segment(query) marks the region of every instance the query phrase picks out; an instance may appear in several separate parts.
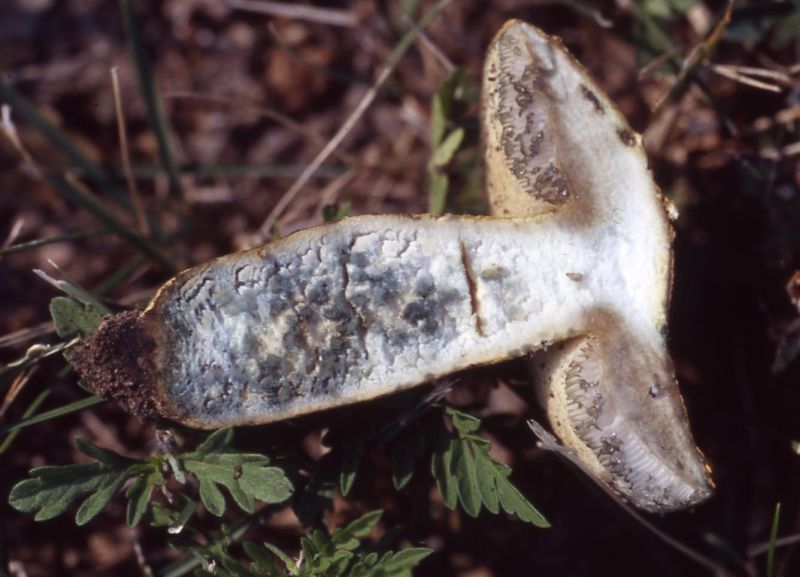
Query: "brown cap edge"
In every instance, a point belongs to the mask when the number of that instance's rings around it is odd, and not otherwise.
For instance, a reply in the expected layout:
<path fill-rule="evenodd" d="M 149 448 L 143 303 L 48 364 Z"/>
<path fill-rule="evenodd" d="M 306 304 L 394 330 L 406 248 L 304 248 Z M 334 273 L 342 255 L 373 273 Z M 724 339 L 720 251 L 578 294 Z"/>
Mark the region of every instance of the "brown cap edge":
<path fill-rule="evenodd" d="M 70 352 L 69 359 L 90 389 L 104 398 L 114 400 L 139 419 L 170 419 L 174 417 L 159 393 L 157 373 L 154 362 L 156 351 L 156 341 L 149 335 L 140 319 L 141 311 L 133 310 L 105 318 L 92 336 L 75 346 Z"/>

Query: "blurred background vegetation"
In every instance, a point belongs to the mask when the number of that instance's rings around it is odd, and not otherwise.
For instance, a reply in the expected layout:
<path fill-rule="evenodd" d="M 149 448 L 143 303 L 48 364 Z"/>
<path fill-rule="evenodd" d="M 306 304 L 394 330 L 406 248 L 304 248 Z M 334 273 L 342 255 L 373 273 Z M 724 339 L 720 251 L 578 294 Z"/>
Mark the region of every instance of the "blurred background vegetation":
<path fill-rule="evenodd" d="M 0 4 L 0 101 L 5 105 L 0 142 L 0 363 L 2 496 L 34 466 L 82 461 L 70 440 L 78 435 L 127 456 L 143 457 L 159 447 L 156 431 L 107 403 L 76 412 L 86 395 L 55 348 L 25 353 L 33 343 L 57 344 L 47 307 L 57 292 L 32 269 L 86 288 L 111 311 L 141 304 L 175 271 L 349 213 L 483 212 L 477 98 L 483 53 L 492 35 L 509 17 L 521 18 L 561 37 L 644 138 L 656 181 L 678 209 L 670 344 L 694 431 L 715 472 L 718 494 L 695 510 L 652 519 L 660 528 L 740 576 L 800 575 L 794 540 L 800 535 L 800 417 L 798 288 L 786 289 L 800 261 L 800 1 L 706 1 L 696 0 L 497 0 L 283 3 L 240 0 L 167 0 L 156 2 L 93 0 L 3 0 Z M 383 509 L 385 527 L 400 526 L 409 542 L 435 549 L 414 575 L 474 577 L 648 575 L 680 576 L 709 575 L 709 570 L 679 554 L 628 516 L 549 452 L 539 449 L 524 420 L 540 416 L 521 361 L 459 374 L 446 396 L 447 403 L 481 418 L 495 458 L 512 466 L 516 483 L 553 525 L 543 530 L 502 515 L 473 518 L 446 508 L 422 471 L 402 492 L 392 489 L 390 456 L 378 446 L 361 456 L 360 474 L 346 500 L 337 495 L 322 521 L 331 528 L 373 509 Z M 90 524 L 77 528 L 69 515 L 42 524 L 9 508 L 4 497 L 0 506 L 0 569 L 11 575 L 158 575 L 179 557 L 159 529 L 127 529 L 123 501 L 116 501 Z M 292 423 L 241 431 L 249 447 L 302 453 L 313 463 L 323 455 L 322 430 L 353 436 L 385 414 L 389 400 Z M 288 510 L 253 526 L 248 537 L 292 549 L 305 528 Z M 373 88 L 374 100 L 303 186 L 284 196 Z M 770 570 L 765 556 L 773 524 L 779 541 Z M 45 412 L 38 425 L 12 430 L 22 419 Z M 443 5 L 443 11 L 424 27 L 412 24 Z M 387 62 L 394 65 L 384 84 L 375 85 Z M 119 137 L 118 111 L 124 120 L 124 140 Z"/>

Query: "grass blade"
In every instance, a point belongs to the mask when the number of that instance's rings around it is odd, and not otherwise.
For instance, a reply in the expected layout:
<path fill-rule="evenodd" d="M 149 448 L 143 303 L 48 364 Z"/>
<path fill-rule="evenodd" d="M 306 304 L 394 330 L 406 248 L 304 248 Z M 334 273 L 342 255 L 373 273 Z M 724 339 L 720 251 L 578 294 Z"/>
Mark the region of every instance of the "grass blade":
<path fill-rule="evenodd" d="M 115 182 L 111 175 L 83 154 L 72 142 L 69 137 L 38 112 L 36 108 L 25 98 L 4 82 L 0 82 L 0 99 L 10 105 L 14 113 L 24 119 L 27 123 L 34 127 L 58 150 L 66 157 L 69 163 L 86 175 L 92 182 L 97 184 L 103 192 L 120 206 L 130 211 L 130 205 L 126 196 Z"/>
<path fill-rule="evenodd" d="M 13 424 L 0 428 L 0 435 L 6 435 L 30 426 L 58 418 L 96 405 L 104 402 L 106 400 L 97 395 L 88 397 L 31 417 L 24 418 Z"/>
<path fill-rule="evenodd" d="M 46 180 L 64 197 L 91 213 L 95 218 L 108 228 L 171 274 L 176 273 L 176 267 L 154 244 L 151 240 L 140 236 L 110 211 L 88 190 L 83 187 L 76 181 L 63 176 L 51 175 L 45 175 Z"/>
<path fill-rule="evenodd" d="M 30 418 L 47 398 L 51 392 L 50 389 L 42 390 L 33 401 L 26 409 L 23 414 L 23 419 Z M 6 452 L 20 432 L 20 429 L 16 429 L 8 434 L 7 436 L 0 445 L 0 455 Z"/>
<path fill-rule="evenodd" d="M 0 248 L 0 256 L 23 252 L 28 250 L 32 250 L 46 245 L 100 236 L 110 234 L 110 231 L 103 229 L 94 229 L 92 230 L 70 233 L 37 239 L 3 248 Z"/>
<path fill-rule="evenodd" d="M 76 301 L 92 308 L 101 315 L 111 314 L 110 310 L 90 293 L 75 283 L 65 279 L 61 280 L 52 277 L 45 272 L 39 269 L 33 269 L 34 274 L 49 284 L 54 288 L 63 292 Z M 58 320 L 54 317 L 53 319 L 57 334 L 63 336 L 59 331 Z M 62 276 L 66 276 L 62 270 L 51 261 L 50 263 Z M 54 311 L 51 303 L 50 311 L 52 316 Z"/>
<path fill-rule="evenodd" d="M 781 506 L 780 502 L 776 503 L 768 546 L 766 566 L 766 577 L 774 577 L 774 567 L 776 543 L 780 518 Z"/>
<path fill-rule="evenodd" d="M 169 131 L 163 109 L 163 105 L 155 87 L 153 70 L 147 57 L 136 22 L 130 0 L 120 0 L 120 7 L 126 34 L 136 67 L 141 93 L 144 100 L 149 124 L 157 139 L 161 162 L 168 176 L 170 192 L 175 197 L 182 197 L 182 192 L 177 164 L 175 160 L 169 140 Z"/>

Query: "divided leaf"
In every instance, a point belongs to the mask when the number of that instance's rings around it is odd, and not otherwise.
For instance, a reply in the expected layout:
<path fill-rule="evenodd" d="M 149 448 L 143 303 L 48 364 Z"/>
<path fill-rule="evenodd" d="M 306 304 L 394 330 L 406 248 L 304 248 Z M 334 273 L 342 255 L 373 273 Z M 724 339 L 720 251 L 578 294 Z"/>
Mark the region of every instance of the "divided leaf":
<path fill-rule="evenodd" d="M 146 514 L 154 488 L 166 482 L 164 471 L 171 471 L 178 482 L 185 483 L 184 470 L 194 474 L 199 483 L 200 498 L 208 510 L 218 517 L 225 512 L 225 498 L 220 487 L 224 487 L 243 510 L 253 513 L 256 499 L 268 503 L 284 502 L 293 492 L 293 486 L 281 468 L 267 466 L 270 460 L 263 455 L 238 452 L 229 446 L 233 433 L 229 429 L 215 432 L 193 452 L 183 455 L 157 455 L 142 461 L 132 460 L 79 438 L 74 441 L 79 451 L 97 461 L 92 463 L 58 466 L 39 467 L 30 471 L 31 478 L 21 481 L 10 492 L 9 503 L 18 510 L 25 512 L 36 511 L 35 520 L 40 521 L 50 519 L 61 514 L 76 500 L 85 497 L 76 514 L 76 522 L 81 525 L 89 521 L 103 509 L 114 495 L 129 479 L 134 479 L 127 491 L 127 524 L 136 526 Z M 195 510 L 196 504 L 187 498 L 188 503 L 179 513 L 153 504 L 153 524 L 184 524 Z"/>
<path fill-rule="evenodd" d="M 293 492 L 292 484 L 280 468 L 268 466 L 270 460 L 264 455 L 235 451 L 229 444 L 232 439 L 232 429 L 223 429 L 214 433 L 193 452 L 180 457 L 183 468 L 193 474 L 198 480 L 200 497 L 207 510 L 215 516 L 222 516 L 225 511 L 225 499 L 220 487 L 224 487 L 240 508 L 247 512 L 254 512 L 256 499 L 268 503 L 278 503 L 286 500 Z"/>
<path fill-rule="evenodd" d="M 511 469 L 489 456 L 490 442 L 474 433 L 480 428 L 480 420 L 449 407 L 446 411 L 451 420 L 454 431 L 440 431 L 432 456 L 431 469 L 444 503 L 453 510 L 458 503 L 469 516 L 477 517 L 483 507 L 495 515 L 501 508 L 506 512 L 538 527 L 548 527 L 549 523 L 544 517 L 509 480 Z"/>
<path fill-rule="evenodd" d="M 34 520 L 41 521 L 53 518 L 63 513 L 72 502 L 88 494 L 76 515 L 76 524 L 83 525 L 96 515 L 108 502 L 130 476 L 127 466 L 120 467 L 101 463 L 71 465 L 60 467 L 48 466 L 35 468 L 30 472 L 31 478 L 22 481 L 12 488 L 8 502 L 16 509 L 23 512 L 37 512 Z"/>
<path fill-rule="evenodd" d="M 372 543 L 361 543 L 380 519 L 383 511 L 377 510 L 368 513 L 330 534 L 316 529 L 308 536 L 301 538 L 302 562 L 297 562 L 273 545 L 265 542 L 262 546 L 251 543 L 244 543 L 244 551 L 251 560 L 250 570 L 271 577 L 277 577 L 287 574 L 299 577 L 410 577 L 411 570 L 433 552 L 427 548 L 411 548 L 399 551 L 374 552 Z M 275 560 L 279 561 L 284 566 L 279 569 Z"/>
<path fill-rule="evenodd" d="M 30 471 L 31 478 L 22 481 L 12 488 L 8 502 L 18 510 L 25 512 L 38 511 L 35 516 L 36 521 L 48 520 L 61 514 L 75 501 L 86 496 L 76 513 L 75 521 L 79 525 L 85 524 L 99 513 L 129 478 L 137 478 L 127 492 L 129 500 L 128 521 L 131 526 L 137 524 L 145 512 L 153 486 L 164 482 L 157 459 L 141 462 L 126 458 L 106 449 L 97 446 L 82 438 L 77 438 L 74 443 L 80 452 L 94 459 L 98 462 L 63 466 L 49 466 L 36 468 Z"/>
<path fill-rule="evenodd" d="M 476 461 L 480 458 L 473 454 L 473 448 L 470 443 L 462 442 L 455 442 L 453 448 L 452 472 L 456 477 L 459 500 L 466 513 L 473 517 L 477 517 L 480 511 L 482 503 L 481 496 L 481 491 L 477 481 Z"/>
<path fill-rule="evenodd" d="M 335 530 L 331 536 L 331 540 L 333 544 L 345 549 L 354 549 L 358 544 L 358 540 L 367 536 L 380 519 L 383 513 L 381 510 L 374 510 L 353 521 L 344 527 Z"/>
<path fill-rule="evenodd" d="M 410 548 L 397 552 L 387 552 L 379 558 L 374 554 L 355 566 L 349 576 L 354 577 L 410 577 L 412 569 L 434 552 L 428 548 Z"/>
<path fill-rule="evenodd" d="M 500 503 L 505 511 L 510 514 L 516 516 L 521 520 L 542 528 L 551 526 L 546 519 L 522 494 L 510 481 L 508 478 L 510 471 L 501 464 L 494 461 L 491 461 L 496 473 L 494 478 Z"/>

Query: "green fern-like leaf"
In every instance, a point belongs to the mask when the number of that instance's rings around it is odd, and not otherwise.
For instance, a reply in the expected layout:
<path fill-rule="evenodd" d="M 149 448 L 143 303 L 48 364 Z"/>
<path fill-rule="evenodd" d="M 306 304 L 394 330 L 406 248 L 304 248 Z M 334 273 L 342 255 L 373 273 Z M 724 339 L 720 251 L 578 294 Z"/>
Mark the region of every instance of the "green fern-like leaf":
<path fill-rule="evenodd" d="M 281 550 L 266 542 L 261 546 L 251 543 L 244 544 L 244 551 L 251 560 L 250 570 L 269 577 L 275 577 L 286 574 L 299 577 L 410 577 L 411 570 L 433 552 L 429 548 L 412 548 L 399 551 L 387 551 L 380 554 L 373 550 L 369 542 L 362 542 L 381 518 L 382 511 L 378 510 L 368 513 L 345 526 L 335 530 L 330 534 L 321 530 L 315 530 L 309 535 L 301 538 L 302 561 L 299 565 Z M 279 560 L 283 567 L 279 569 L 274 560 Z"/>
<path fill-rule="evenodd" d="M 128 500 L 127 521 L 130 526 L 136 526 L 147 512 L 153 490 L 166 482 L 164 470 L 171 471 L 178 482 L 185 483 L 184 471 L 191 473 L 198 479 L 200 497 L 206 508 L 214 515 L 221 516 L 225 510 L 225 497 L 220 487 L 225 488 L 240 508 L 248 512 L 254 512 L 256 499 L 267 503 L 281 503 L 293 493 L 292 485 L 281 468 L 269 466 L 269 459 L 264 455 L 238 452 L 230 446 L 232 430 L 222 430 L 214 433 L 194 451 L 183 455 L 157 455 L 142 461 L 132 460 L 79 438 L 75 442 L 78 449 L 97 462 L 76 465 L 39 467 L 30 471 L 30 478 L 19 482 L 10 492 L 9 503 L 22 512 L 36 512 L 35 519 L 40 522 L 63 514 L 74 501 L 85 498 L 76 513 L 76 521 L 80 526 L 95 517 L 130 478 L 134 480 L 125 494 Z M 194 510 L 194 502 L 187 516 L 185 508 L 179 515 L 184 524 Z M 164 523 L 172 525 L 174 519 Z"/>
<path fill-rule="evenodd" d="M 479 419 L 448 407 L 446 411 L 453 426 L 453 431 L 440 430 L 435 444 L 431 462 L 431 470 L 443 500 L 449 508 L 454 509 L 458 503 L 468 515 L 476 518 L 484 507 L 493 514 L 499 513 L 500 509 L 538 527 L 548 527 L 549 523 L 543 516 L 509 480 L 511 469 L 489 456 L 490 442 L 476 434 L 481 424 Z"/>
<path fill-rule="evenodd" d="M 81 452 L 97 459 L 99 462 L 64 466 L 48 466 L 36 468 L 30 471 L 31 478 L 22 481 L 12 488 L 9 498 L 9 503 L 18 510 L 24 512 L 36 511 L 35 520 L 42 521 L 53 518 L 63 513 L 76 500 L 86 497 L 76 513 L 76 524 L 83 525 L 99 513 L 122 486 L 126 480 L 135 474 L 129 470 L 133 461 L 91 444 L 83 439 L 77 439 L 76 444 Z"/>

